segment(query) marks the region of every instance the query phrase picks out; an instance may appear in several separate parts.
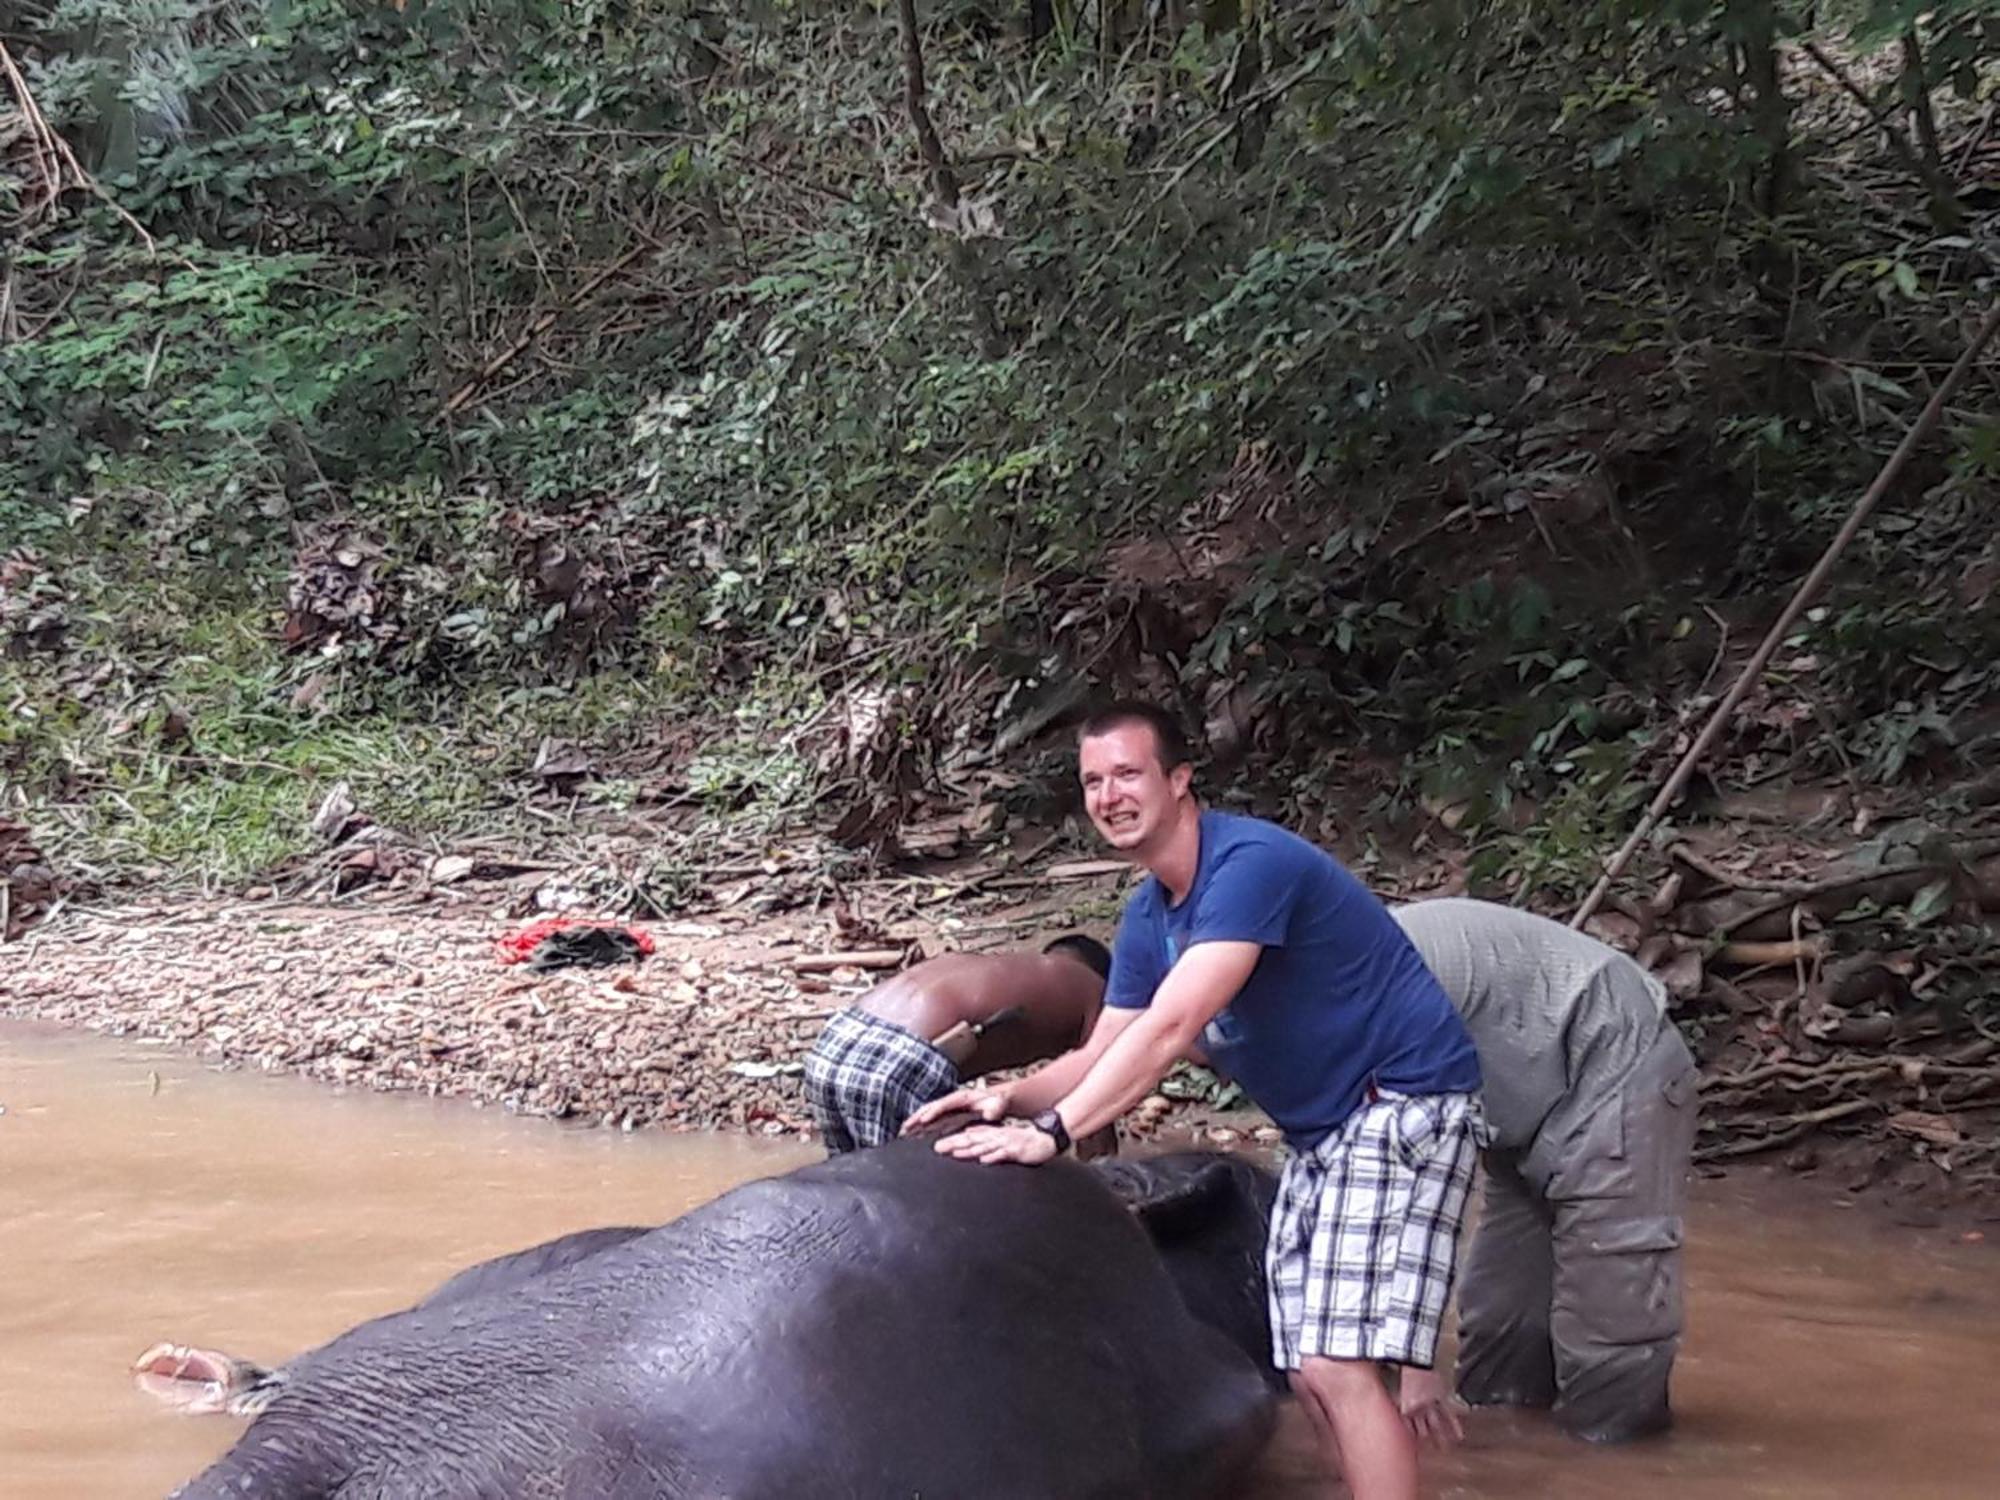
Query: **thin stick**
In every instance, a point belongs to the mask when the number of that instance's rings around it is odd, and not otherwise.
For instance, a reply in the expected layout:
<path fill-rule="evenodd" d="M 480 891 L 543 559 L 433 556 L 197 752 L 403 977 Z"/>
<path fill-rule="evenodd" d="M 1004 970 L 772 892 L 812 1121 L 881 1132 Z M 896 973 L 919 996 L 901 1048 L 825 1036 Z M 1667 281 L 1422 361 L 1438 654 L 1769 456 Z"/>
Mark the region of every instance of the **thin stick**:
<path fill-rule="evenodd" d="M 68 185 L 84 189 L 100 199 L 139 237 L 149 254 L 158 252 L 152 235 L 83 168 L 65 140 L 49 126 L 5 43 L 0 41 L 0 67 L 16 97 L 29 133 L 37 167 L 42 175 L 47 207 L 52 207 Z M 51 158 L 56 164 L 52 171 L 49 164 Z"/>
<path fill-rule="evenodd" d="M 594 275 L 561 304 L 538 315 L 515 341 L 489 360 L 446 401 L 442 412 L 447 416 L 454 415 L 470 403 L 490 381 L 554 325 L 566 313 L 576 310 L 590 295 L 653 247 L 643 244 L 630 250 Z"/>
<path fill-rule="evenodd" d="M 1871 1110 L 1880 1111 L 1885 1107 L 1875 1099 L 1858 1099 L 1787 1118 L 1780 1129 L 1763 1136 L 1695 1150 L 1695 1161 L 1708 1162 L 1753 1154 L 1790 1144 L 1811 1132 L 1815 1127 Z"/>
<path fill-rule="evenodd" d="M 868 969 L 887 969 L 901 967 L 909 957 L 909 947 L 841 951 L 795 957 L 789 965 L 795 972 L 806 973 L 822 972 L 845 967 Z"/>
<path fill-rule="evenodd" d="M 1622 847 L 1617 852 L 1569 924 L 1578 929 L 1595 912 L 1637 850 L 1685 786 L 1702 757 L 1714 743 L 1810 599 L 1823 587 L 1837 560 L 1937 422 L 1947 402 L 2000 328 L 2000 304 L 1996 304 L 1964 351 L 1803 582 L 1799 586 L 1693 744 L 1689 748 Z"/>

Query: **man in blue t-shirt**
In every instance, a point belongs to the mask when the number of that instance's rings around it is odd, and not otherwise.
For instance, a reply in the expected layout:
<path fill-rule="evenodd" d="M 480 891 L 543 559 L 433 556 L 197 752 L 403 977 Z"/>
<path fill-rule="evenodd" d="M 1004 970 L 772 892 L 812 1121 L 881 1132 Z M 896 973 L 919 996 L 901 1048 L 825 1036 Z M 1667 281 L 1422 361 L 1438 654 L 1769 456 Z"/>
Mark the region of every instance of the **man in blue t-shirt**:
<path fill-rule="evenodd" d="M 1117 935 L 1104 1010 L 1084 1046 L 1001 1088 L 961 1090 L 916 1112 L 906 1133 L 956 1109 L 973 1109 L 989 1121 L 939 1141 L 939 1151 L 984 1162 L 1044 1163 L 1078 1137 L 1109 1125 L 1151 1091 L 1179 1058 L 1205 1056 L 1238 1082 L 1284 1131 L 1292 1152 L 1281 1179 L 1266 1252 L 1275 1357 L 1357 1500 L 1415 1500 L 1417 1427 L 1436 1432 L 1441 1414 L 1413 1411 L 1407 1424 L 1385 1379 L 1386 1366 L 1431 1368 L 1454 1269 L 1456 1243 L 1477 1148 L 1479 1067 L 1470 1038 L 1448 998 L 1382 904 L 1326 853 L 1268 822 L 1202 810 L 1192 793 L 1189 748 L 1172 718 L 1149 705 L 1122 703 L 1090 718 L 1079 733 L 1079 766 L 1087 811 L 1104 839 L 1151 874 L 1128 905 Z"/>

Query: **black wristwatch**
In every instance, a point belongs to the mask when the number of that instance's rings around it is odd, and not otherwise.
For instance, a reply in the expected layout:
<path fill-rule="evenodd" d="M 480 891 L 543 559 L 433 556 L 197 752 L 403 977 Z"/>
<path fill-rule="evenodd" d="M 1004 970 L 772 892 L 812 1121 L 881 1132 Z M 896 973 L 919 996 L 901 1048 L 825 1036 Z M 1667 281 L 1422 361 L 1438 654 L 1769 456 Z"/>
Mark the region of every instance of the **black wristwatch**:
<path fill-rule="evenodd" d="M 1052 1108 L 1034 1115 L 1030 1122 L 1034 1127 L 1048 1135 L 1055 1141 L 1058 1155 L 1068 1152 L 1072 1145 L 1071 1136 L 1057 1110 Z"/>

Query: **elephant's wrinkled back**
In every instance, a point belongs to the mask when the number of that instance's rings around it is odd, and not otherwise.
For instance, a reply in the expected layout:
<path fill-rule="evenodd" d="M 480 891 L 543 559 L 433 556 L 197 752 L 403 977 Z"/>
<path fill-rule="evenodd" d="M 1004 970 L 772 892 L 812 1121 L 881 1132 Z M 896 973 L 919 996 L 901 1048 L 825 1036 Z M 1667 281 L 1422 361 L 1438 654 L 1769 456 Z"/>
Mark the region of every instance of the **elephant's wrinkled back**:
<path fill-rule="evenodd" d="M 1095 1173 L 1067 1162 L 1042 1168 L 984 1167 L 941 1158 L 923 1142 L 900 1142 L 746 1185 L 654 1231 L 576 1236 L 473 1269 L 413 1309 L 365 1324 L 287 1366 L 281 1393 L 214 1473 L 255 1480 L 258 1495 L 398 1496 L 583 1495 L 680 1500 L 874 1500 L 907 1493 L 970 1499 L 1211 1496 L 1269 1432 L 1271 1401 L 1253 1360 L 1189 1314 L 1147 1232 Z M 316 1477 L 293 1485 L 271 1465 L 278 1449 Z"/>
<path fill-rule="evenodd" d="M 740 1190 L 690 1218 L 736 1251 L 780 1241 L 788 1246 L 783 1269 L 760 1265 L 735 1290 L 760 1316 L 728 1318 L 747 1337 L 706 1369 L 714 1384 L 687 1396 L 705 1408 L 700 1469 L 728 1481 L 733 1498 L 904 1493 L 961 1497 L 1213 1494 L 1209 1472 L 1248 1458 L 1268 1431 L 1270 1398 L 1253 1360 L 1190 1316 L 1146 1233 L 1092 1171 L 1067 1163 L 1042 1168 L 986 1167 L 945 1159 L 914 1142 L 857 1153 Z"/>

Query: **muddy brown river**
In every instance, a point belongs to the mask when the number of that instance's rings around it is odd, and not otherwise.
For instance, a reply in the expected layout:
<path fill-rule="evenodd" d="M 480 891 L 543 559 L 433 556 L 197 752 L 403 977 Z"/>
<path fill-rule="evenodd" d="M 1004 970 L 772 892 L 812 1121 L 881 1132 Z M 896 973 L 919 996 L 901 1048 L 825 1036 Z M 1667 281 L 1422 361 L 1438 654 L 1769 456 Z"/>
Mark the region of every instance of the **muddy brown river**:
<path fill-rule="evenodd" d="M 171 1337 L 276 1362 L 365 1318 L 405 1305 L 468 1262 L 591 1224 L 661 1221 L 751 1177 L 778 1172 L 818 1154 L 793 1142 L 569 1129 L 444 1102 L 339 1092 L 291 1078 L 217 1072 L 170 1050 L 0 1021 L 0 1498 L 160 1496 L 226 1449 L 242 1423 L 168 1413 L 132 1387 L 126 1366 L 153 1341 Z M 1442 1497 L 1657 1497 L 1988 1497 L 2000 1494 L 2000 1251 L 1884 1228 L 1785 1193 L 1782 1213 L 1733 1181 L 1701 1183 L 1692 1225 L 1690 1337 L 1676 1378 L 1680 1428 L 1666 1440 L 1610 1452 L 1575 1446 L 1529 1415 L 1474 1413 L 1464 1448 L 1427 1466 L 1426 1493 Z M 1301 1422 L 1291 1413 L 1247 1500 L 1303 1500 L 1320 1494 Z"/>

